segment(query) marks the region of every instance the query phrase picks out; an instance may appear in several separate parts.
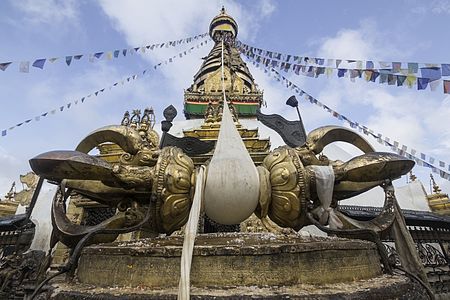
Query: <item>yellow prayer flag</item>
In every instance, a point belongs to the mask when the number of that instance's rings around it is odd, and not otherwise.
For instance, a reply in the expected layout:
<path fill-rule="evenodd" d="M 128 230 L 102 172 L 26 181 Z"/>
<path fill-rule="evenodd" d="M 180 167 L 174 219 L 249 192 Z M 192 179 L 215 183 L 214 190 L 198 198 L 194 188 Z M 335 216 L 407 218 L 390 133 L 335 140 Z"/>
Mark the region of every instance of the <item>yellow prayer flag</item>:
<path fill-rule="evenodd" d="M 416 83 L 416 76 L 412 75 L 408 75 L 406 79 L 406 85 L 410 88 L 412 88 Z"/>
<path fill-rule="evenodd" d="M 113 56 L 112 52 L 107 52 L 106 54 L 107 60 L 112 60 Z"/>

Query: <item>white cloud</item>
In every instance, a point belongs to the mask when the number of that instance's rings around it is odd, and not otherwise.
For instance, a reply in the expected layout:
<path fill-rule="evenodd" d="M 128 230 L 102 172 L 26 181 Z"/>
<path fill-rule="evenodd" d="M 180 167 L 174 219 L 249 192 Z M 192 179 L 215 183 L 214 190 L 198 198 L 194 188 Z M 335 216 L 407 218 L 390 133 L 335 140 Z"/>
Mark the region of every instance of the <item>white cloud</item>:
<path fill-rule="evenodd" d="M 374 83 L 368 83 L 361 79 L 353 83 L 347 78 L 338 79 L 336 75 L 326 81 L 318 96 L 321 101 L 350 118 L 365 125 L 383 135 L 400 142 L 400 146 L 405 145 L 418 151 L 437 157 L 446 162 L 450 162 L 450 129 L 441 122 L 446 122 L 450 113 L 450 105 L 444 100 L 444 96 L 440 92 L 419 91 L 402 87 L 391 87 Z M 341 29 L 333 36 L 323 39 L 317 51 L 318 56 L 329 58 L 388 60 L 392 61 L 401 56 L 405 61 L 408 55 L 399 51 L 394 44 L 386 43 L 390 33 L 382 32 L 374 21 L 364 21 L 359 28 L 351 29 Z M 378 145 L 373 138 L 367 138 L 380 151 L 390 151 L 386 147 Z M 431 173 L 430 169 L 419 167 L 414 169 L 422 175 Z M 440 181 L 444 188 L 449 189 L 450 183 Z M 428 178 L 423 178 L 423 182 L 427 182 Z"/>
<path fill-rule="evenodd" d="M 434 0 L 431 4 L 431 11 L 436 14 L 450 14 L 450 1 L 448 0 Z"/>
<path fill-rule="evenodd" d="M 36 23 L 41 23 L 51 24 L 77 20 L 78 15 L 78 10 L 79 2 L 75 0 L 28 0 L 18 1 L 10 0 L 10 3 L 23 14 L 23 21 L 38 24 Z"/>
<path fill-rule="evenodd" d="M 272 1 L 268 0 L 262 0 L 264 1 L 260 1 L 260 10 L 262 15 L 264 16 L 268 16 L 272 14 L 276 9 L 276 7 Z"/>

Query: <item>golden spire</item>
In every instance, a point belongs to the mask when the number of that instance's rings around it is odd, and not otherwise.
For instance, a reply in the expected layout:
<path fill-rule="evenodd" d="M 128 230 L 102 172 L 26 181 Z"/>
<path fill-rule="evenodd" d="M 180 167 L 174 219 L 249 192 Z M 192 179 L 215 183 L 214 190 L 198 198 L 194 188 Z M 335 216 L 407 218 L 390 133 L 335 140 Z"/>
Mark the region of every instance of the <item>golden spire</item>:
<path fill-rule="evenodd" d="M 408 173 L 410 173 L 409 178 L 411 182 L 412 182 L 416 181 L 417 177 L 413 174 L 412 170 Z"/>
<path fill-rule="evenodd" d="M 433 190 L 431 194 L 427 196 L 429 206 L 431 210 L 432 211 L 438 214 L 450 216 L 450 200 L 447 194 L 442 193 L 441 189 L 440 188 L 435 181 L 435 180 L 432 174 L 430 174 L 430 179 L 432 184 Z"/>
<path fill-rule="evenodd" d="M 435 194 L 439 194 L 441 191 L 440 187 L 437 185 L 432 174 L 430 174 L 431 181 L 433 186 L 433 191 Z"/>
<path fill-rule="evenodd" d="M 209 103 L 212 102 L 216 107 L 222 96 L 221 73 L 221 66 L 222 40 L 224 45 L 224 65 L 225 87 L 228 96 L 235 107 L 239 117 L 250 118 L 256 118 L 256 111 L 260 107 L 263 100 L 263 94 L 258 88 L 247 66 L 240 56 L 239 50 L 236 46 L 235 42 L 238 31 L 238 26 L 235 20 L 227 14 L 223 6 L 220 13 L 212 19 L 209 29 L 209 33 L 214 42 L 214 46 L 208 55 L 204 60 L 199 71 L 195 74 L 193 84 L 185 91 L 184 112 L 187 119 L 196 118 L 204 118 Z"/>

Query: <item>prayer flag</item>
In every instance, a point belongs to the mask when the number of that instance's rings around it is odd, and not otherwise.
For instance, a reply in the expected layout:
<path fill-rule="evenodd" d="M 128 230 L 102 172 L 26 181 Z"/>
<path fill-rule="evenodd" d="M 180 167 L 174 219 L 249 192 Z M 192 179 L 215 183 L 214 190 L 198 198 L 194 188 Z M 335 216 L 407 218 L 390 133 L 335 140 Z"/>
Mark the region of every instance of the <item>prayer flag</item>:
<path fill-rule="evenodd" d="M 433 80 L 435 81 L 430 81 L 429 84 L 431 91 L 435 91 L 440 85 L 440 82 L 442 81 L 438 80 Z"/>
<path fill-rule="evenodd" d="M 6 62 L 4 63 L 0 63 L 0 70 L 5 71 L 12 62 Z"/>
<path fill-rule="evenodd" d="M 7 134 L 7 130 L 2 130 L 2 136 L 6 136 Z"/>
<path fill-rule="evenodd" d="M 415 85 L 417 80 L 416 81 L 416 76 L 412 75 L 408 75 L 406 79 L 406 85 L 410 88 L 411 88 Z"/>
<path fill-rule="evenodd" d="M 126 56 L 127 50 L 128 49 L 123 49 L 122 54 L 123 52 L 123 56 Z"/>
<path fill-rule="evenodd" d="M 338 77 L 344 77 L 347 70 L 348 69 L 338 69 Z"/>
<path fill-rule="evenodd" d="M 96 52 L 98 53 L 94 53 L 94 57 L 97 57 L 95 58 L 100 59 L 104 52 Z"/>
<path fill-rule="evenodd" d="M 76 60 L 80 60 L 81 59 L 83 55 L 75 55 L 72 57 Z"/>
<path fill-rule="evenodd" d="M 358 69 L 362 69 L 363 65 L 363 62 L 361 61 L 357 61 L 356 64 L 356 68 Z"/>
<path fill-rule="evenodd" d="M 72 56 L 66 56 L 66 62 L 67 66 L 70 66 L 72 60 Z"/>
<path fill-rule="evenodd" d="M 414 74 L 418 72 L 418 63 L 408 63 L 408 73 L 410 74 Z"/>
<path fill-rule="evenodd" d="M 394 72 L 396 73 L 400 71 L 401 67 L 401 62 L 392 62 L 393 73 Z"/>
<path fill-rule="evenodd" d="M 418 88 L 418 90 L 423 90 L 427 88 L 429 82 L 429 78 L 417 78 Z"/>
<path fill-rule="evenodd" d="M 397 81 L 397 76 L 392 74 L 387 74 L 388 76 L 388 85 L 395 85 Z"/>
<path fill-rule="evenodd" d="M 442 64 L 441 67 L 442 72 L 442 76 L 450 76 L 450 64 Z"/>
<path fill-rule="evenodd" d="M 36 59 L 32 65 L 34 67 L 38 68 L 43 69 L 46 59 L 37 59 L 37 61 Z"/>
<path fill-rule="evenodd" d="M 106 53 L 106 57 L 108 60 L 112 60 L 113 56 L 112 52 L 108 52 Z"/>
<path fill-rule="evenodd" d="M 365 70 L 364 72 L 364 76 L 366 81 L 370 81 L 371 80 L 373 71 L 369 70 Z"/>
<path fill-rule="evenodd" d="M 376 82 L 377 77 L 381 74 L 380 73 L 373 71 L 372 72 L 370 80 L 372 82 Z"/>
<path fill-rule="evenodd" d="M 444 93 L 446 94 L 450 94 L 450 80 L 445 80 L 443 81 L 444 89 Z"/>
<path fill-rule="evenodd" d="M 115 50 L 113 56 L 115 57 L 113 58 L 118 58 L 119 56 L 120 50 Z"/>
<path fill-rule="evenodd" d="M 421 68 L 421 77 L 429 78 L 431 82 L 439 79 L 441 78 L 441 69 L 437 67 L 431 67 L 429 68 Z"/>
<path fill-rule="evenodd" d="M 19 71 L 23 73 L 29 73 L 29 61 L 22 61 L 21 63 L 20 61 L 19 67 Z"/>
<path fill-rule="evenodd" d="M 380 75 L 379 83 L 382 84 L 387 82 L 388 80 L 388 74 L 382 73 Z"/>
<path fill-rule="evenodd" d="M 374 63 L 371 61 L 366 61 L 366 69 L 373 69 L 374 67 Z"/>
<path fill-rule="evenodd" d="M 53 57 L 55 58 L 51 58 L 47 60 L 50 61 L 52 63 L 53 63 L 57 60 L 59 59 L 57 57 Z"/>
<path fill-rule="evenodd" d="M 337 59 L 336 60 L 336 68 L 338 68 L 340 64 L 342 61 L 343 60 Z"/>
<path fill-rule="evenodd" d="M 61 106 L 60 109 L 60 111 L 63 111 L 64 110 L 64 106 Z"/>
<path fill-rule="evenodd" d="M 397 86 L 403 86 L 404 83 L 407 77 L 402 75 L 393 75 L 397 77 Z"/>

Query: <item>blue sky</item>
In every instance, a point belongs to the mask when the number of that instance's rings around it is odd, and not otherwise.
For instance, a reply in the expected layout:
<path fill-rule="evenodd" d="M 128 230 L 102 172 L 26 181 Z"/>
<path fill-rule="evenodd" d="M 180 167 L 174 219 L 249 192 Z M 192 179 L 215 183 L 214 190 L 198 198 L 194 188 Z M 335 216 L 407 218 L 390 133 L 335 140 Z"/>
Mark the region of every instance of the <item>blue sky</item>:
<path fill-rule="evenodd" d="M 297 1 L 293 0 L 235 1 L 190 0 L 186 1 L 164 0 L 158 1 L 100 1 L 12 0 L 0 2 L 0 62 L 29 60 L 77 54 L 84 54 L 140 46 L 193 36 L 207 31 L 209 23 L 223 5 L 239 24 L 239 38 L 244 42 L 260 48 L 294 54 L 335 58 L 415 62 L 450 63 L 448 31 L 450 27 L 450 1 L 441 0 L 357 1 Z M 209 44 L 170 64 L 166 65 L 149 75 L 105 92 L 67 110 L 14 129 L 0 139 L 0 196 L 6 193 L 11 183 L 29 170 L 28 159 L 40 153 L 57 149 L 73 149 L 82 138 L 95 128 L 120 122 L 124 110 L 153 106 L 160 122 L 163 108 L 173 103 L 180 113 L 177 119 L 182 120 L 183 89 L 188 88 L 204 57 L 213 45 Z M 290 79 L 306 91 L 342 114 L 402 143 L 446 162 L 450 162 L 450 97 L 441 92 L 419 91 L 345 79 L 321 77 L 317 79 L 291 75 Z M 111 60 L 102 59 L 92 63 L 85 57 L 67 67 L 63 61 L 45 65 L 44 70 L 31 68 L 30 73 L 18 73 L 18 64 L 13 64 L 4 72 L 0 72 L 0 98 L 3 105 L 0 122 L 1 130 L 80 98 L 150 67 L 191 46 L 182 45 L 176 48 L 165 48 L 139 55 Z M 292 120 L 296 113 L 283 104 L 292 93 L 250 65 L 251 70 L 260 88 L 264 90 L 268 113 L 277 112 Z M 323 110 L 306 102 L 301 102 L 302 115 L 307 131 L 328 124 L 344 125 Z M 427 187 L 429 170 L 417 166 L 414 171 Z M 438 179 L 439 183 L 445 192 L 450 193 L 450 182 Z M 375 140 L 368 138 L 375 146 Z"/>

